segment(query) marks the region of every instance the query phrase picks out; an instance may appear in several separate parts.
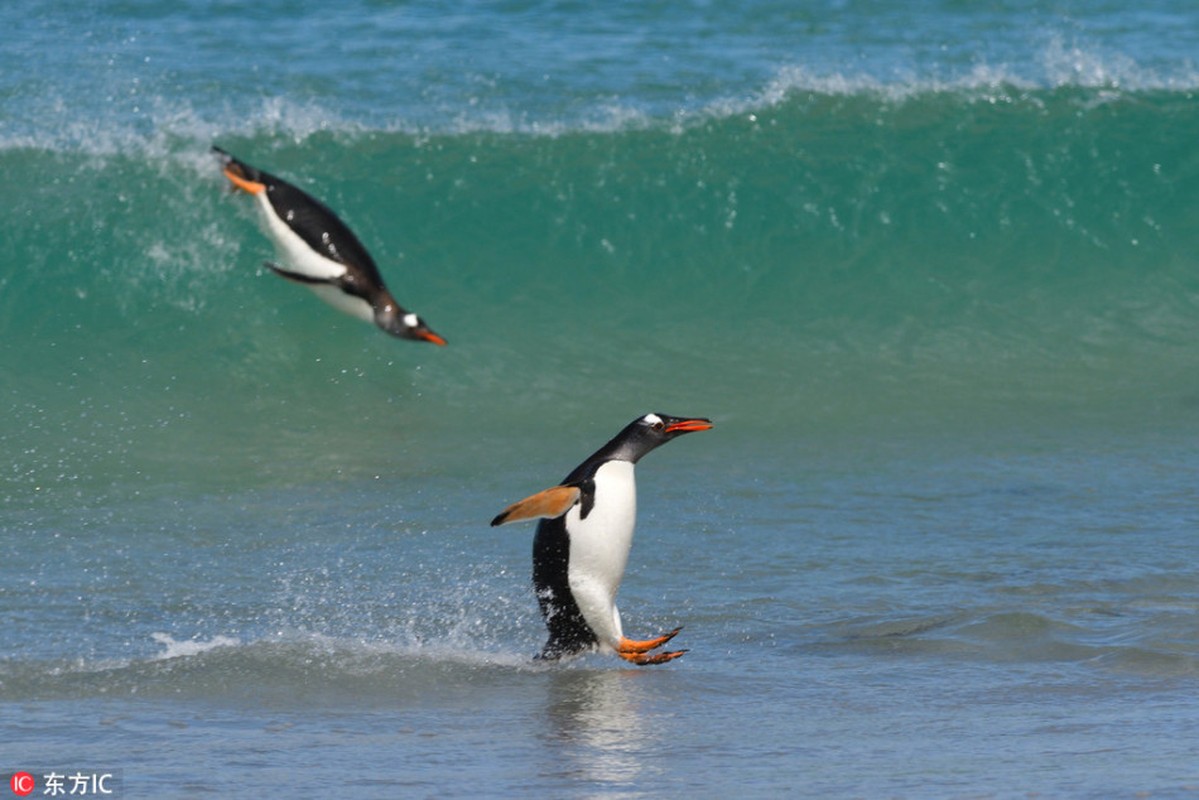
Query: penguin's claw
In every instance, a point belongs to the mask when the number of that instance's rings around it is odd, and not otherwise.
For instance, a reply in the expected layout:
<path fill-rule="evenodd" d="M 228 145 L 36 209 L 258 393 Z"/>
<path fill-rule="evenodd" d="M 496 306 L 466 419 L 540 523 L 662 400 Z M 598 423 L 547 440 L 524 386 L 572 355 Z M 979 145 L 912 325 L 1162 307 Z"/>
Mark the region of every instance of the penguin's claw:
<path fill-rule="evenodd" d="M 680 650 L 654 654 L 644 653 L 632 653 L 618 652 L 618 655 L 623 659 L 637 665 L 648 665 L 665 663 L 680 657 L 685 654 L 689 650 Z"/>
<path fill-rule="evenodd" d="M 623 657 L 629 654 L 644 654 L 665 644 L 675 637 L 683 628 L 680 626 L 665 634 L 648 640 L 633 640 L 622 637 L 616 649 L 618 654 Z"/>

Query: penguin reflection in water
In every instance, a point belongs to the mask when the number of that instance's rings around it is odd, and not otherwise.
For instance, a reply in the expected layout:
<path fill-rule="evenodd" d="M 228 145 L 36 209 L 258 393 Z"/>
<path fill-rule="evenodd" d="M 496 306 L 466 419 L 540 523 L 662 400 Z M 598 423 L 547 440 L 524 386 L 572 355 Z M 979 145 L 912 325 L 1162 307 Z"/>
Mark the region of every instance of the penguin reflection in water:
<path fill-rule="evenodd" d="M 550 636 L 538 658 L 553 660 L 589 651 L 611 652 L 632 663 L 641 665 L 663 663 L 682 656 L 687 650 L 652 653 L 675 636 L 681 628 L 642 642 L 624 637 L 615 598 L 625 570 L 634 530 L 636 510 L 635 464 L 650 451 L 683 434 L 713 428 L 710 420 L 650 413 L 635 420 L 570 473 L 560 485 L 544 490 L 508 507 L 490 522 L 494 526 L 525 519 L 540 518 L 533 546 L 533 578 L 540 609 Z"/>
<path fill-rule="evenodd" d="M 215 145 L 212 150 L 219 156 L 223 172 L 234 190 L 239 189 L 258 199 L 270 234 L 289 262 L 286 267 L 268 261 L 264 264 L 279 276 L 308 287 L 335 308 L 376 325 L 384 331 L 397 337 L 443 345 L 446 341 L 430 329 L 420 317 L 400 306 L 384 284 L 374 260 L 352 231 L 324 204 L 292 184 L 240 161 Z"/>

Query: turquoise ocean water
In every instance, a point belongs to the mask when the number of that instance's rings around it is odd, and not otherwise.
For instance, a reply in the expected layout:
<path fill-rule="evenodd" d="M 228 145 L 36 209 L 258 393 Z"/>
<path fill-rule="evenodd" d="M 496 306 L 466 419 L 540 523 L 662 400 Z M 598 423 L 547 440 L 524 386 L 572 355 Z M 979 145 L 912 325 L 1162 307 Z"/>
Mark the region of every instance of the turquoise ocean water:
<path fill-rule="evenodd" d="M 0 769 L 118 771 L 125 797 L 266 796 L 300 787 L 363 797 L 449 796 L 1188 797 L 1199 795 L 1199 337 L 1199 13 L 1190 4 L 885 2 L 620 4 L 183 3 L 129 2 L 78 8 L 20 0 L 0 10 L 0 453 Z M 633 670 L 598 655 L 551 667 L 530 660 L 545 637 L 529 582 L 532 526 L 487 527 L 507 503 L 551 484 L 632 418 L 649 410 L 712 417 L 717 428 L 651 454 L 639 468 L 641 519 L 619 605 L 635 637 L 683 624 L 685 659 Z M 372 250 L 394 294 L 450 342 L 445 348 L 401 342 L 335 311 L 260 267 L 274 253 L 246 196 L 230 194 L 210 150 L 213 143 L 304 188 L 336 209 Z"/>

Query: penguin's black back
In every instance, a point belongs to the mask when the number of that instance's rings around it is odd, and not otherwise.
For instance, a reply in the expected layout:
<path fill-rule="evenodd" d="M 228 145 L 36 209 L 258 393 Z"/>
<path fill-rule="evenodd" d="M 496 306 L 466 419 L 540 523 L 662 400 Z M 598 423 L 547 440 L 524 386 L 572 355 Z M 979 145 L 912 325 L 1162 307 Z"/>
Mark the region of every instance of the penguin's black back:
<path fill-rule="evenodd" d="M 570 550 L 570 540 L 566 528 L 566 514 L 556 518 L 540 520 L 533 541 L 533 579 L 540 610 L 549 632 L 549 637 L 539 656 L 544 659 L 554 659 L 586 651 L 598 644 L 598 639 L 584 619 L 570 589 L 568 581 Z M 568 476 L 562 485 L 576 485 L 580 487 L 581 512 L 584 518 L 594 504 L 594 482 L 589 478 L 600 465 L 588 459 Z"/>
<path fill-rule="evenodd" d="M 213 148 L 239 167 L 249 178 L 265 185 L 268 201 L 280 219 L 285 221 L 305 243 L 315 251 L 361 274 L 361 283 L 381 286 L 382 279 L 373 258 L 350 228 L 324 203 L 296 186 L 272 174 L 244 163 L 218 148 Z"/>
<path fill-rule="evenodd" d="M 533 553 L 533 579 L 540 610 L 549 632 L 549 637 L 539 656 L 544 659 L 554 659 L 588 650 L 598 643 L 597 638 L 585 621 L 568 585 L 569 553 L 569 537 L 566 531 L 564 517 L 542 520 L 539 524 L 534 538 Z"/>

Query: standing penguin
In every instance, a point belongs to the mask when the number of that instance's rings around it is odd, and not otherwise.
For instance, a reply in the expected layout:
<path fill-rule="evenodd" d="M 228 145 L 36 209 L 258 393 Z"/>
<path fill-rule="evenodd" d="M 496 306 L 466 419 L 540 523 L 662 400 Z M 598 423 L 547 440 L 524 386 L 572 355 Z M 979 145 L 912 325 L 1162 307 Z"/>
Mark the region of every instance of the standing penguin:
<path fill-rule="evenodd" d="M 672 639 L 681 628 L 645 641 L 625 639 L 615 598 L 625 570 L 635 525 L 636 509 L 635 464 L 650 451 L 682 434 L 713 428 L 710 420 L 651 413 L 636 419 L 577 467 L 560 484 L 509 506 L 491 521 L 492 527 L 523 519 L 540 518 L 533 547 L 533 578 L 539 605 L 550 635 L 538 658 L 553 660 L 593 650 L 613 653 L 630 662 L 641 665 L 662 663 L 682 656 L 687 650 L 650 653 Z"/>
<path fill-rule="evenodd" d="M 275 274 L 308 287 L 332 306 L 351 315 L 375 324 L 384 331 L 397 337 L 443 345 L 447 342 L 431 330 L 419 316 L 401 307 L 388 290 L 372 257 L 352 231 L 328 207 L 296 186 L 238 160 L 215 145 L 212 150 L 219 156 L 224 174 L 235 189 L 239 189 L 257 198 L 272 237 L 290 262 L 288 268 L 269 262 L 264 262 Z"/>

